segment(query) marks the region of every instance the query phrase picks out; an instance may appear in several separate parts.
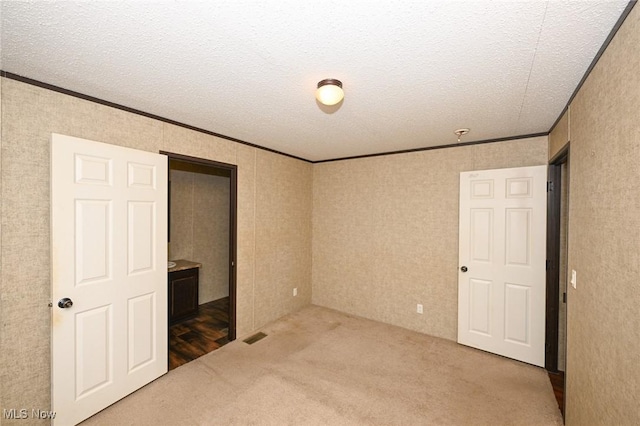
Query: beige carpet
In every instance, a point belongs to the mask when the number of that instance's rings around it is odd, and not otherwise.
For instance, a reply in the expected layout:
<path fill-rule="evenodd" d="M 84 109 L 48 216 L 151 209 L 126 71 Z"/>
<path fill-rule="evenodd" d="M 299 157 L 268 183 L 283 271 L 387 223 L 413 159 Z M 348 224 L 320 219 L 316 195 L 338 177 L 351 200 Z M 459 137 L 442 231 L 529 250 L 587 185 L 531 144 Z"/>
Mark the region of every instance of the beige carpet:
<path fill-rule="evenodd" d="M 266 326 L 261 330 L 269 336 L 251 345 L 237 340 L 218 350 L 176 369 L 86 421 L 82 425 L 207 425 L 212 424 L 289 425 L 400 425 L 562 425 L 562 420 L 546 372 L 542 369 L 462 346 L 452 342 L 315 306 L 311 306 Z"/>

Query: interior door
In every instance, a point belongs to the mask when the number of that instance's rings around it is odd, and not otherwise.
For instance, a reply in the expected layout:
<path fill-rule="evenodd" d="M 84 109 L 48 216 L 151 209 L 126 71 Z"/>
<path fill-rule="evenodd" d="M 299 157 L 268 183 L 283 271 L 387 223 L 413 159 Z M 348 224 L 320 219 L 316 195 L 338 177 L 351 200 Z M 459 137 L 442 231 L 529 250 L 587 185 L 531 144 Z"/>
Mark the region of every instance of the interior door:
<path fill-rule="evenodd" d="M 459 259 L 458 300 L 458 343 L 540 366 L 544 366 L 545 324 L 546 217 L 546 166 L 464 172 L 460 176 Z"/>
<path fill-rule="evenodd" d="M 57 134 L 53 134 L 51 144 L 52 303 L 52 408 L 56 413 L 55 422 L 61 424 L 76 424 L 165 373 L 167 367 L 167 156 Z"/>

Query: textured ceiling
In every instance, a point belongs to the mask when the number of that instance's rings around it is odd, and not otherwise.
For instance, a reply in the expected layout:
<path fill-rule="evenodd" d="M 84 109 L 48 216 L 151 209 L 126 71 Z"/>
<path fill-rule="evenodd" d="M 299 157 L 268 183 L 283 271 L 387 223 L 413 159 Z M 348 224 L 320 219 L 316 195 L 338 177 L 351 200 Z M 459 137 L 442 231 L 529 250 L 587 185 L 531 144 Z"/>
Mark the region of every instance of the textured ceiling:
<path fill-rule="evenodd" d="M 455 128 L 471 127 L 463 142 L 548 132 L 626 6 L 628 1 L 327 1 L 251 1 L 223 2 L 2 2 L 1 65 L 2 70 L 314 161 L 456 143 Z M 345 100 L 335 108 L 320 107 L 313 98 L 317 81 L 334 77 L 344 82 Z"/>

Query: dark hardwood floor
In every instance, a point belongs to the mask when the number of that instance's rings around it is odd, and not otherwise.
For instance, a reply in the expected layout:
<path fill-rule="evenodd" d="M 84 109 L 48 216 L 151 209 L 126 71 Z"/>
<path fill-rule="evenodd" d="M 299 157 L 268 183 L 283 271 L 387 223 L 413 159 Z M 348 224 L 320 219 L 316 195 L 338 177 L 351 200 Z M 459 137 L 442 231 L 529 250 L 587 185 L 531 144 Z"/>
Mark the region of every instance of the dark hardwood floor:
<path fill-rule="evenodd" d="M 169 371 L 214 350 L 228 343 L 229 311 L 229 297 L 221 299 L 206 303 L 199 306 L 199 311 L 196 317 L 182 321 L 169 327 Z"/>
<path fill-rule="evenodd" d="M 561 371 L 557 373 L 548 372 L 548 373 L 553 389 L 559 408 L 564 417 L 564 403 L 563 405 L 564 397 L 564 372 Z"/>

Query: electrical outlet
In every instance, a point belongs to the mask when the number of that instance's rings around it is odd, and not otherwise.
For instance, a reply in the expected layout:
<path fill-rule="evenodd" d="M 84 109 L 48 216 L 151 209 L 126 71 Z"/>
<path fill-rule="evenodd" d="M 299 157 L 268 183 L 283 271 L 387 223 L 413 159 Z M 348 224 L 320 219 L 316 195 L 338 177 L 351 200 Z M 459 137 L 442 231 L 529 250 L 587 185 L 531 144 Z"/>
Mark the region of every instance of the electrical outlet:
<path fill-rule="evenodd" d="M 571 275 L 571 283 L 573 288 L 576 289 L 577 281 L 577 274 L 575 270 L 572 270 Z"/>
<path fill-rule="evenodd" d="M 421 304 L 417 304 L 416 312 L 419 314 L 423 314 L 423 305 Z"/>
<path fill-rule="evenodd" d="M 297 296 L 298 290 L 297 292 L 297 288 L 293 288 L 293 295 L 294 297 Z"/>

